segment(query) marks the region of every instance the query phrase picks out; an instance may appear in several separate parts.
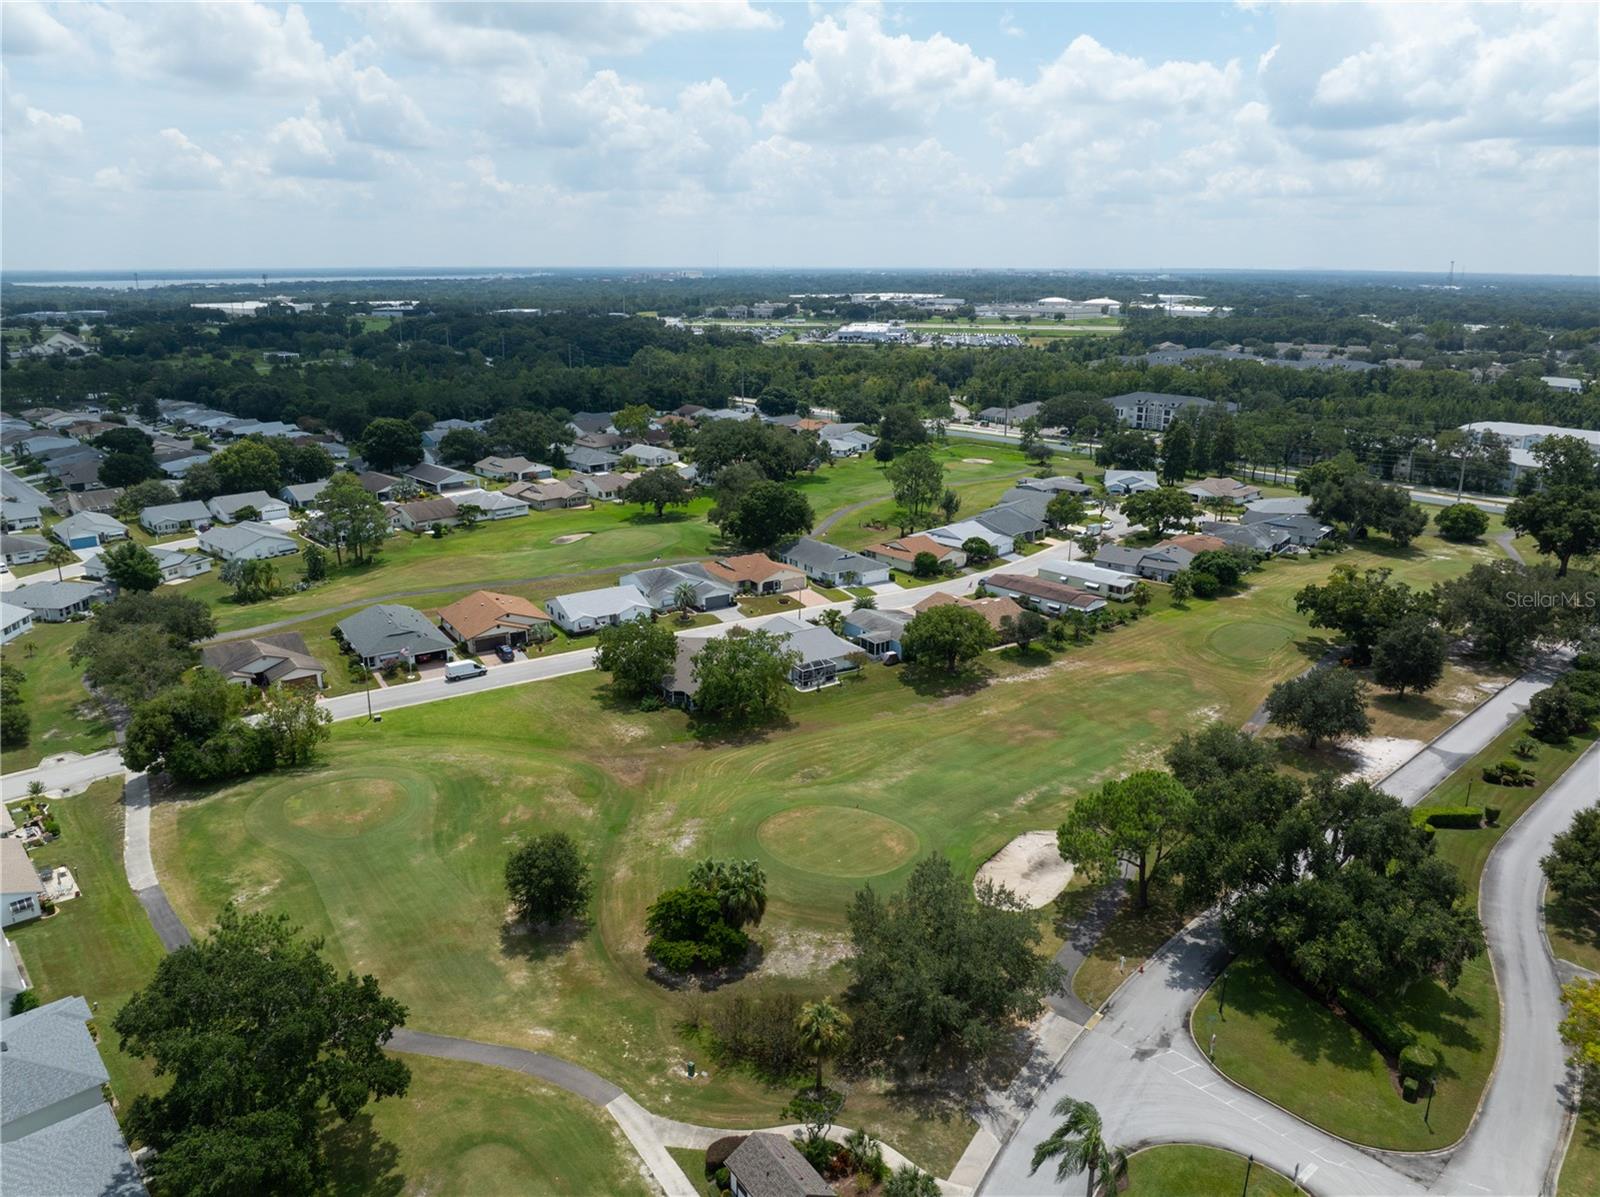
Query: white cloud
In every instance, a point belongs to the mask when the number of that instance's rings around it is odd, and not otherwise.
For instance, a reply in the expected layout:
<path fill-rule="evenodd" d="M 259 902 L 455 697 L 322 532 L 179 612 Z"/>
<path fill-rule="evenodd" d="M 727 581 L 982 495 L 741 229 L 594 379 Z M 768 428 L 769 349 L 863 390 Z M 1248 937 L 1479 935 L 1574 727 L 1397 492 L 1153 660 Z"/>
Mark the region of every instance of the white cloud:
<path fill-rule="evenodd" d="M 885 33 L 879 9 L 863 5 L 847 9 L 841 17 L 826 14 L 813 25 L 804 41 L 806 57 L 794 65 L 777 98 L 763 113 L 763 125 L 788 137 L 835 143 L 866 142 L 918 133 L 931 127 L 935 118 L 948 109 L 980 103 L 994 96 L 998 77 L 992 60 L 978 56 L 969 46 L 937 33 L 925 39 Z"/>
<path fill-rule="evenodd" d="M 58 21 L 41 5 L 31 0 L 8 0 L 0 9 L 0 48 L 6 56 L 60 55 L 79 53 L 82 48 L 76 36 Z"/>
<path fill-rule="evenodd" d="M 29 104 L 25 96 L 11 92 L 8 85 L 0 84 L 3 89 L 3 116 L 0 120 L 7 155 L 52 157 L 72 153 L 82 145 L 84 129 L 80 117 L 66 113 L 53 113 Z"/>

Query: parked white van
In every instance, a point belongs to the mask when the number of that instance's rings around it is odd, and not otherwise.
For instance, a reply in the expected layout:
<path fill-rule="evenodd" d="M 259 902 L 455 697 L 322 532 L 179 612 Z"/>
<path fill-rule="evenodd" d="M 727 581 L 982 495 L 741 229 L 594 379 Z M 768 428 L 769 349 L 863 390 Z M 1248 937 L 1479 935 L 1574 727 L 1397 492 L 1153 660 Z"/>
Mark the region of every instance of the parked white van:
<path fill-rule="evenodd" d="M 486 667 L 477 661 L 468 660 L 449 663 L 446 667 L 444 677 L 446 682 L 452 682 L 482 676 L 487 673 Z"/>

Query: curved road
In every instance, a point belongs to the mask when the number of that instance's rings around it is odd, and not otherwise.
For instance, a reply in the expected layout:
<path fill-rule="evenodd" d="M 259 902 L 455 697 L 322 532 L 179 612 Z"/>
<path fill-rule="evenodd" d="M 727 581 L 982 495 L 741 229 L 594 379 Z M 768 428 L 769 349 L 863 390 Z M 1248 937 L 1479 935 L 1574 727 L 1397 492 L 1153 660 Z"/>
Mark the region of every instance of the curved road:
<path fill-rule="evenodd" d="M 1048 1167 L 1030 1176 L 1031 1149 L 1054 1128 L 1050 1107 L 1067 1094 L 1096 1104 L 1111 1140 L 1129 1148 L 1160 1142 L 1195 1142 L 1251 1155 L 1325 1197 L 1425 1193 L 1537 1197 L 1557 1168 L 1566 1132 L 1566 1069 L 1555 1029 L 1561 1017 L 1557 975 L 1540 923 L 1542 879 L 1536 862 L 1574 812 L 1600 794 L 1600 745 L 1587 751 L 1499 842 L 1488 863 L 1480 889 L 1480 906 L 1504 1010 L 1498 1063 L 1475 1123 L 1459 1147 L 1426 1156 L 1381 1152 L 1349 1145 L 1239 1087 L 1212 1068 L 1188 1032 L 1189 1011 L 1229 958 L 1212 912 L 1173 938 L 1107 1002 L 1102 1018 L 1075 1041 L 1054 1080 L 1037 1095 L 1031 1111 L 1004 1145 L 978 1191 L 993 1194 L 1056 1194 L 1063 1190 Z M 1474 742 L 1481 749 L 1513 722 L 1550 676 L 1548 665 L 1512 683 L 1385 780 L 1384 787 L 1411 806 L 1425 796 Z"/>

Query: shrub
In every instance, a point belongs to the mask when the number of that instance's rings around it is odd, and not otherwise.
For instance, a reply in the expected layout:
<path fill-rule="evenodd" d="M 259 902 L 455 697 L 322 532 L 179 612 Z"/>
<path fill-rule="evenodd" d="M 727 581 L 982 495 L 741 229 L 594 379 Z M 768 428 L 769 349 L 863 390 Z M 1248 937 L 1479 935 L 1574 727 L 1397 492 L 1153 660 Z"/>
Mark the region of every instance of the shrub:
<path fill-rule="evenodd" d="M 1572 670 L 1582 672 L 1600 672 L 1600 652 L 1579 652 L 1572 661 Z"/>
<path fill-rule="evenodd" d="M 656 695 L 644 695 L 638 701 L 637 710 L 643 713 L 651 713 L 661 710 L 665 705 L 664 699 Z"/>
<path fill-rule="evenodd" d="M 41 1003 L 36 991 L 31 988 L 17 992 L 12 999 L 9 1012 L 13 1017 L 39 1007 Z"/>
<path fill-rule="evenodd" d="M 1431 1082 L 1436 1075 L 1439 1064 L 1439 1057 L 1434 1050 L 1420 1043 L 1413 1043 L 1401 1052 L 1399 1058 L 1399 1071 L 1403 1077 L 1413 1078 L 1424 1084 Z"/>
<path fill-rule="evenodd" d="M 1484 809 L 1485 822 L 1491 826 L 1497 826 L 1501 813 L 1501 808 L 1497 806 L 1486 805 Z"/>
<path fill-rule="evenodd" d="M 1445 807 L 1427 808 L 1419 812 L 1425 825 L 1434 829 L 1476 829 L 1482 826 L 1483 818 L 1483 809 L 1478 807 L 1462 806 L 1460 807 Z"/>
<path fill-rule="evenodd" d="M 804 1072 L 812 1059 L 795 1027 L 803 1002 L 796 993 L 766 992 L 730 994 L 712 1007 L 705 1022 L 711 1036 L 713 1056 L 721 1063 L 743 1063 L 765 1078 L 775 1081 L 787 1081 Z"/>
<path fill-rule="evenodd" d="M 1512 751 L 1518 757 L 1524 760 L 1530 760 L 1537 756 L 1538 750 L 1538 741 L 1527 735 L 1522 735 L 1512 744 Z"/>
<path fill-rule="evenodd" d="M 1533 785 L 1536 779 L 1534 774 L 1516 761 L 1507 759 L 1493 765 L 1484 767 L 1482 773 L 1484 780 L 1493 784 L 1516 787 Z"/>
<path fill-rule="evenodd" d="M 1338 992 L 1338 999 L 1348 1019 L 1388 1056 L 1398 1057 L 1415 1042 L 1415 1036 L 1402 1026 L 1375 1002 L 1354 990 L 1343 989 Z"/>
<path fill-rule="evenodd" d="M 803 1157 L 820 1173 L 825 1173 L 833 1168 L 834 1159 L 838 1151 L 837 1146 L 828 1138 L 802 1139 L 795 1141 L 795 1146 Z"/>
<path fill-rule="evenodd" d="M 1421 1088 L 1420 1083 L 1415 1077 L 1408 1076 L 1403 1078 L 1401 1083 L 1403 1099 L 1408 1102 L 1415 1103 L 1419 1100 Z"/>
<path fill-rule="evenodd" d="M 729 1170 L 725 1165 L 716 1169 L 713 1178 L 719 1190 L 728 1191 L 731 1177 Z"/>
<path fill-rule="evenodd" d="M 748 1136 L 740 1134 L 724 1136 L 712 1142 L 706 1151 L 706 1165 L 709 1170 L 722 1171 L 728 1158 L 745 1140 Z M 726 1184 L 719 1176 L 719 1184 Z"/>
<path fill-rule="evenodd" d="M 1570 736 L 1588 730 L 1595 714 L 1596 700 L 1571 688 L 1564 680 L 1534 695 L 1528 707 L 1528 719 L 1534 735 L 1549 743 L 1564 743 Z"/>

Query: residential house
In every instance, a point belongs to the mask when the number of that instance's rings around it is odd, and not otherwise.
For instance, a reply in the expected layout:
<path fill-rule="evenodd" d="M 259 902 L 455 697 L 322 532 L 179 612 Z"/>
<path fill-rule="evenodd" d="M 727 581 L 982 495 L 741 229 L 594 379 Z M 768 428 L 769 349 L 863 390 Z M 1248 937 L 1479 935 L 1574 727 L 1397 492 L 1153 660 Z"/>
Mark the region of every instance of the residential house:
<path fill-rule="evenodd" d="M 300 545 L 287 534 L 261 522 L 245 520 L 232 525 L 217 525 L 199 534 L 198 541 L 201 550 L 214 556 L 225 562 L 266 559 L 292 555 L 300 551 Z"/>
<path fill-rule="evenodd" d="M 1226 477 L 1208 477 L 1183 487 L 1184 492 L 1199 502 L 1222 500 L 1238 506 L 1261 498 L 1260 488 Z"/>
<path fill-rule="evenodd" d="M 773 1133 L 751 1133 L 728 1157 L 726 1164 L 733 1197 L 833 1197 L 834 1192 L 788 1138 Z"/>
<path fill-rule="evenodd" d="M 569 422 L 574 431 L 581 434 L 588 433 L 605 433 L 614 431 L 612 422 L 614 413 L 584 412 L 577 412 L 570 417 Z"/>
<path fill-rule="evenodd" d="M 421 439 L 425 447 L 431 450 L 436 450 L 445 437 L 452 431 L 480 431 L 484 426 L 483 422 L 471 422 L 454 418 L 438 421 L 421 433 Z"/>
<path fill-rule="evenodd" d="M 6 1195 L 91 1194 L 95 1197 L 145 1197 L 146 1191 L 105 1093 L 110 1079 L 87 1024 L 95 1017 L 83 996 L 68 996 L 0 1021 L 0 1060 L 4 1060 L 6 1083 L 0 1094 L 0 1182 Z"/>
<path fill-rule="evenodd" d="M 208 461 L 211 455 L 210 451 L 189 450 L 172 450 L 165 453 L 157 452 L 156 457 L 158 466 L 167 477 L 174 480 L 182 479 L 193 466 Z"/>
<path fill-rule="evenodd" d="M 789 680 L 798 690 L 809 690 L 831 684 L 839 673 L 857 669 L 858 646 L 842 638 L 823 626 L 810 623 L 796 616 L 780 616 L 762 624 L 761 630 L 777 636 L 786 650 L 798 653 L 799 660 L 790 669 Z"/>
<path fill-rule="evenodd" d="M 1159 485 L 1156 475 L 1153 471 L 1141 471 L 1108 469 L 1104 475 L 1103 484 L 1107 493 L 1113 495 L 1125 495 L 1158 489 Z"/>
<path fill-rule="evenodd" d="M 459 523 L 459 509 L 455 499 L 442 497 L 428 500 L 417 500 L 397 504 L 395 508 L 396 523 L 399 528 L 412 531 L 429 529 L 435 526 L 452 527 Z"/>
<path fill-rule="evenodd" d="M 694 677 L 694 659 L 711 636 L 677 636 L 673 668 L 662 679 L 661 690 L 664 701 L 669 705 L 689 711 L 694 710 L 698 684 Z"/>
<path fill-rule="evenodd" d="M 601 474 L 610 472 L 621 463 L 620 456 L 607 450 L 590 448 L 574 445 L 565 451 L 566 464 L 577 474 Z"/>
<path fill-rule="evenodd" d="M 327 486 L 329 480 L 324 479 L 305 483 L 285 485 L 279 492 L 279 497 L 290 509 L 301 510 L 315 507 L 317 498 Z"/>
<path fill-rule="evenodd" d="M 1112 397 L 1107 400 L 1124 426 L 1138 430 L 1164 431 L 1179 414 L 1187 410 L 1209 408 L 1216 405 L 1214 401 L 1196 396 L 1179 395 L 1139 391 Z M 1230 411 L 1237 411 L 1237 403 L 1226 403 L 1225 408 Z"/>
<path fill-rule="evenodd" d="M 326 668 L 319 659 L 311 655 L 301 634 L 287 631 L 260 637 L 209 644 L 201 648 L 202 664 L 220 673 L 230 682 L 264 689 L 276 683 L 292 688 L 324 689 Z"/>
<path fill-rule="evenodd" d="M 22 535 L 0 534 L 0 552 L 6 565 L 11 566 L 32 564 L 44 560 L 49 550 L 48 542 L 42 538 Z"/>
<path fill-rule="evenodd" d="M 671 449 L 640 443 L 632 443 L 621 450 L 621 456 L 625 459 L 630 459 L 641 468 L 649 469 L 676 464 L 680 459 L 680 455 Z"/>
<path fill-rule="evenodd" d="M 47 464 L 47 471 L 64 488 L 70 492 L 74 492 L 100 488 L 100 468 L 102 456 L 95 451 L 91 450 L 68 459 L 56 459 Z"/>
<path fill-rule="evenodd" d="M 1315 546 L 1333 535 L 1334 529 L 1309 514 L 1275 514 L 1268 512 L 1246 510 L 1240 518 L 1246 526 L 1265 525 L 1285 534 L 1298 546 L 1309 547 Z"/>
<path fill-rule="evenodd" d="M 398 477 L 375 471 L 365 471 L 357 475 L 358 481 L 367 492 L 385 503 L 393 499 L 395 490 L 402 480 Z"/>
<path fill-rule="evenodd" d="M 954 571 L 964 568 L 967 563 L 967 555 L 960 547 L 942 543 L 924 534 L 914 534 L 865 547 L 862 551 L 863 555 L 908 573 L 913 571 L 916 557 L 923 553 L 932 554 L 941 569 Z"/>
<path fill-rule="evenodd" d="M 522 456 L 503 457 L 491 455 L 476 462 L 473 468 L 476 473 L 486 478 L 498 480 L 524 481 L 550 479 L 555 475 L 550 466 L 532 461 Z"/>
<path fill-rule="evenodd" d="M 1015 542 L 1033 542 L 1043 535 L 1046 525 L 1042 516 L 1037 516 L 1028 511 L 1025 505 L 1013 504 L 1000 504 L 973 516 L 971 520 L 1002 536 L 1010 537 Z"/>
<path fill-rule="evenodd" d="M 987 543 L 993 556 L 1006 556 L 1015 552 L 1015 542 L 1012 537 L 976 520 L 969 519 L 927 529 L 923 535 L 949 547 L 963 548 L 968 540 L 976 539 Z"/>
<path fill-rule="evenodd" d="M 704 567 L 711 575 L 731 584 L 740 592 L 761 595 L 796 592 L 806 588 L 807 580 L 804 572 L 780 563 L 761 553 L 752 553 L 718 558 L 705 563 Z"/>
<path fill-rule="evenodd" d="M 562 480 L 552 479 L 515 483 L 505 488 L 502 493 L 518 500 L 537 510 L 547 510 L 588 506 L 589 498 L 585 492 Z"/>
<path fill-rule="evenodd" d="M 1012 598 L 1045 614 L 1053 616 L 1073 611 L 1087 614 L 1102 610 L 1106 604 L 1105 598 L 1078 588 L 1032 575 L 1008 574 L 995 574 L 983 579 L 982 585 L 996 595 Z"/>
<path fill-rule="evenodd" d="M 1215 537 L 1231 547 L 1253 552 L 1272 554 L 1280 553 L 1294 546 L 1293 538 L 1288 532 L 1264 522 L 1252 524 L 1212 521 L 1200 523 L 1199 528 L 1201 532 Z"/>
<path fill-rule="evenodd" d="M 479 519 L 491 521 L 528 515 L 530 508 L 529 504 L 503 491 L 474 490 L 456 493 L 451 497 L 459 510 L 469 505 L 477 508 Z"/>
<path fill-rule="evenodd" d="M 36 504 L 24 499 L 14 499 L 8 496 L 0 504 L 0 529 L 9 532 L 40 528 L 42 524 L 42 511 L 49 506 L 48 502 L 41 504 Z"/>
<path fill-rule="evenodd" d="M 619 585 L 557 596 L 546 604 L 546 609 L 555 624 L 569 634 L 585 633 L 638 618 L 650 618 L 654 609 L 644 594 L 632 585 Z"/>
<path fill-rule="evenodd" d="M 1312 499 L 1308 496 L 1285 497 L 1259 498 L 1247 503 L 1247 511 L 1266 515 L 1309 515 Z"/>
<path fill-rule="evenodd" d="M 977 417 L 980 422 L 998 424 L 1019 424 L 1023 421 L 1037 417 L 1043 406 L 1042 402 L 1026 402 L 1008 407 L 992 406 L 981 410 Z"/>
<path fill-rule="evenodd" d="M 340 621 L 335 627 L 336 634 L 349 650 L 368 668 L 379 668 L 394 662 L 423 663 L 448 659 L 452 648 L 452 641 L 415 608 L 396 604 L 379 604 L 362 610 Z"/>
<path fill-rule="evenodd" d="M 128 529 L 113 517 L 97 512 L 79 512 L 60 521 L 51 528 L 51 535 L 68 548 L 75 549 L 95 548 L 107 542 L 128 538 Z"/>
<path fill-rule="evenodd" d="M 46 892 L 38 871 L 21 840 L 12 836 L 0 838 L 0 926 L 9 927 L 41 916 L 40 900 Z M 11 1079 L 7 1062 L 7 1081 Z"/>
<path fill-rule="evenodd" d="M 113 511 L 123 492 L 122 488 L 101 488 L 67 493 L 57 504 L 57 511 L 64 516 L 87 511 L 101 513 L 109 513 Z"/>
<path fill-rule="evenodd" d="M 635 587 L 658 613 L 678 609 L 678 592 L 681 587 L 687 587 L 694 592 L 693 608 L 703 611 L 729 608 L 734 605 L 737 588 L 731 583 L 719 578 L 698 562 L 679 566 L 656 567 L 625 574 L 619 578 L 619 585 Z"/>
<path fill-rule="evenodd" d="M 502 645 L 521 646 L 550 639 L 553 634 L 551 617 L 537 605 L 526 599 L 482 589 L 440 609 L 438 613 L 441 630 L 474 655 L 492 651 Z"/>
<path fill-rule="evenodd" d="M 79 442 L 69 438 L 47 434 L 40 434 L 23 438 L 16 443 L 15 450 L 23 455 L 41 459 L 54 450 L 79 448 Z"/>
<path fill-rule="evenodd" d="M 858 456 L 871 450 L 879 440 L 876 436 L 860 431 L 860 425 L 848 423 L 826 424 L 818 433 L 819 441 L 834 459 Z"/>
<path fill-rule="evenodd" d="M 776 553 L 778 560 L 800 569 L 813 581 L 829 587 L 850 586 L 869 586 L 890 582 L 890 569 L 886 564 L 810 537 L 802 537 L 779 548 Z"/>
<path fill-rule="evenodd" d="M 35 622 L 61 623 L 69 621 L 74 615 L 87 614 L 92 604 L 106 600 L 108 594 L 104 586 L 73 580 L 40 582 L 15 588 L 7 592 L 6 601 L 11 604 L 31 610 Z"/>
<path fill-rule="evenodd" d="M 161 570 L 163 581 L 168 582 L 189 578 L 210 571 L 213 565 L 211 559 L 204 554 L 170 549 L 154 545 L 148 550 L 155 559 Z M 86 559 L 83 566 L 85 577 L 102 581 L 107 580 L 103 554 L 97 553 Z"/>
<path fill-rule="evenodd" d="M 1132 547 L 1110 544 L 1101 546 L 1094 563 L 1105 568 L 1162 582 L 1170 582 L 1174 576 L 1188 567 L 1199 552 L 1226 548 L 1226 542 L 1209 535 L 1190 535 L 1170 539 L 1147 548 Z"/>
<path fill-rule="evenodd" d="M 215 518 L 224 523 L 233 523 L 238 517 L 238 513 L 246 508 L 253 508 L 259 521 L 269 523 L 274 520 L 288 519 L 290 510 L 287 501 L 274 497 L 262 490 L 213 497 L 208 501 L 207 507 Z"/>
<path fill-rule="evenodd" d="M 1014 621 L 1021 613 L 1023 609 L 1013 598 L 1003 596 L 975 599 L 937 591 L 916 603 L 912 610 L 919 614 L 938 606 L 953 604 L 978 611 L 985 619 L 997 636 L 1004 636 L 1002 624 L 1008 618 Z"/>
<path fill-rule="evenodd" d="M 185 501 L 176 503 L 159 505 L 143 508 L 139 515 L 140 525 L 152 535 L 166 535 L 208 523 L 214 518 L 206 504 L 198 501 Z"/>
<path fill-rule="evenodd" d="M 1183 549 L 1194 556 L 1204 552 L 1219 551 L 1228 547 L 1220 539 L 1206 534 L 1189 533 L 1171 537 L 1153 546 L 1154 549 L 1165 550 L 1175 548 Z"/>
<path fill-rule="evenodd" d="M 1082 496 L 1092 495 L 1093 489 L 1088 483 L 1072 477 L 1059 477 L 1037 478 L 1029 477 L 1018 480 L 1015 486 L 1020 489 L 1044 491 L 1052 494 L 1064 492 Z"/>
<path fill-rule="evenodd" d="M 0 644 L 7 644 L 32 630 L 34 622 L 32 610 L 0 599 Z"/>
<path fill-rule="evenodd" d="M 906 625 L 914 616 L 913 612 L 902 610 L 861 609 L 846 613 L 842 627 L 843 636 L 857 643 L 871 658 L 881 659 L 887 654 L 904 655 L 900 639 Z"/>
<path fill-rule="evenodd" d="M 1041 566 L 1039 576 L 1048 581 L 1060 582 L 1095 595 L 1119 602 L 1128 601 L 1132 598 L 1138 585 L 1137 579 L 1129 574 L 1086 562 L 1066 562 Z"/>
<path fill-rule="evenodd" d="M 620 501 L 623 492 L 630 483 L 640 476 L 636 473 L 622 472 L 616 473 L 603 472 L 594 474 L 573 473 L 568 481 L 591 499 L 606 501 Z"/>
<path fill-rule="evenodd" d="M 403 476 L 409 478 L 424 490 L 443 495 L 458 491 L 473 489 L 478 486 L 478 481 L 470 475 L 450 468 L 423 462 L 406 469 Z"/>

